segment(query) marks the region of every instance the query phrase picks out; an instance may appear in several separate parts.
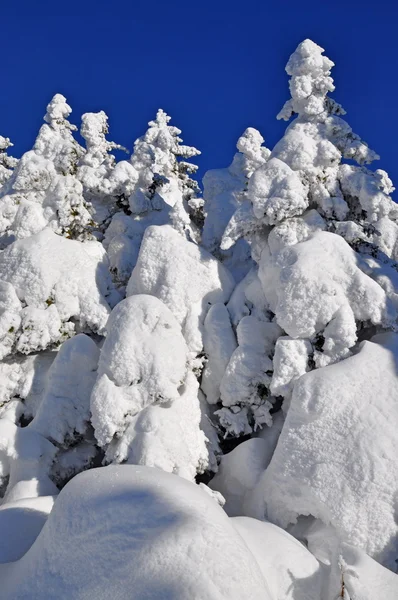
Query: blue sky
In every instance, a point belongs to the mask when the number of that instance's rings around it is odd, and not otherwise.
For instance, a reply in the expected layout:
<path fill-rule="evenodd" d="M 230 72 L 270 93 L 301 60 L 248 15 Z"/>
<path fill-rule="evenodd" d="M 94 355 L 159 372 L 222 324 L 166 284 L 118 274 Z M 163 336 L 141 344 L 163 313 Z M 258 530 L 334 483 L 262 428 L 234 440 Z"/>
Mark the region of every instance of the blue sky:
<path fill-rule="evenodd" d="M 79 126 L 81 113 L 103 109 L 109 116 L 111 139 L 130 148 L 136 138 L 144 133 L 147 124 L 160 106 L 172 116 L 172 122 L 183 130 L 184 142 L 195 146 L 203 152 L 198 162 L 202 176 L 206 169 L 226 166 L 232 158 L 237 138 L 247 126 L 258 127 L 270 148 L 280 138 L 286 125 L 274 118 L 288 96 L 288 80 L 283 67 L 299 42 L 308 36 L 326 49 L 326 54 L 337 64 L 333 71 L 336 87 L 334 96 L 347 110 L 347 120 L 353 128 L 382 157 L 376 167 L 386 169 L 398 186 L 398 168 L 395 145 L 398 138 L 398 122 L 395 114 L 398 94 L 398 44 L 397 25 L 398 9 L 392 1 L 331 1 L 216 2 L 116 2 L 72 0 L 67 4 L 42 1 L 32 3 L 26 0 L 0 9 L 2 58 L 0 65 L 2 88 L 0 96 L 0 133 L 11 138 L 15 145 L 14 154 L 19 155 L 31 147 L 48 103 L 54 92 L 64 93 L 73 109 L 71 120 Z"/>

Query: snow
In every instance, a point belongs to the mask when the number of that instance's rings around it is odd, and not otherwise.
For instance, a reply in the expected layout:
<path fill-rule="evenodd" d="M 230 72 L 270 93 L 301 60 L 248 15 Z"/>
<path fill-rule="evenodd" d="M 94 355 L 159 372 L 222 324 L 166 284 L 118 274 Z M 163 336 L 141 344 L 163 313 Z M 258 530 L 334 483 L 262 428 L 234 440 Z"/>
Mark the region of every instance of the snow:
<path fill-rule="evenodd" d="M 95 343 L 87 336 L 82 333 L 63 343 L 49 370 L 47 377 L 47 384 L 43 398 L 33 420 L 28 427 L 60 445 L 73 442 L 82 435 L 86 434 L 87 426 L 90 420 L 90 395 L 95 382 L 99 351 Z"/>
<path fill-rule="evenodd" d="M 218 169 L 207 171 L 203 179 L 205 208 L 206 214 L 202 235 L 202 243 L 205 248 L 219 258 L 232 273 L 236 281 L 240 281 L 247 273 L 253 264 L 250 258 L 250 249 L 247 241 L 241 239 L 229 250 L 221 250 L 221 240 L 225 229 L 231 217 L 242 202 L 247 202 L 246 194 L 248 182 L 253 172 L 267 160 L 270 153 L 268 149 L 262 146 L 264 139 L 258 131 L 248 127 L 237 142 L 237 147 L 240 152 L 236 153 L 230 166 L 225 169 Z"/>
<path fill-rule="evenodd" d="M 270 385 L 270 391 L 276 396 L 290 397 L 295 381 L 302 375 L 309 370 L 308 365 L 309 356 L 312 350 L 311 344 L 306 340 L 299 339 L 297 340 L 293 339 L 288 336 L 280 336 L 276 342 L 273 360 L 273 373 Z"/>
<path fill-rule="evenodd" d="M 273 225 L 289 217 L 293 217 L 302 213 L 308 207 L 307 194 L 307 190 L 303 185 L 299 177 L 286 163 L 276 158 L 271 158 L 267 163 L 255 171 L 249 182 L 248 191 L 248 195 L 252 202 L 253 210 L 255 217 L 268 225 Z"/>
<path fill-rule="evenodd" d="M 397 598 L 398 358 L 398 208 L 392 197 L 393 185 L 386 171 L 364 167 L 379 158 L 342 118 L 345 109 L 327 95 L 334 90 L 330 60 L 319 45 L 304 39 L 287 62 L 290 96 L 278 117 L 291 122 L 271 152 L 260 133 L 249 126 L 239 138 L 231 165 L 205 173 L 203 199 L 195 176 L 197 166 L 187 161 L 201 153 L 182 143 L 181 132 L 160 109 L 128 159 L 117 162 L 113 150 L 126 150 L 108 138 L 108 118 L 104 111 L 84 113 L 81 120 L 82 147 L 73 136 L 78 129 L 68 121 L 72 110 L 62 94 L 52 97 L 33 148 L 18 160 L 6 155 L 11 141 L 0 135 L 0 577 L 3 600 L 139 598 L 303 600 L 392 600 Z"/>
<path fill-rule="evenodd" d="M 284 527 L 295 522 L 299 515 L 312 515 L 334 528 L 339 538 L 362 549 L 387 567 L 394 569 L 398 554 L 396 512 L 396 483 L 398 472 L 396 430 L 398 426 L 396 360 L 398 349 L 398 337 L 394 334 L 384 334 L 371 341 L 363 341 L 357 354 L 337 364 L 305 374 L 296 383 L 287 417 L 275 453 L 262 481 L 265 512 L 270 520 Z"/>
<path fill-rule="evenodd" d="M 218 303 L 211 306 L 206 316 L 204 323 L 204 333 L 203 338 L 204 350 L 207 356 L 207 361 L 202 374 L 201 387 L 205 394 L 209 404 L 216 404 L 220 397 L 220 384 L 225 371 L 231 357 L 237 346 L 235 335 L 232 328 L 228 311 L 224 304 Z"/>
<path fill-rule="evenodd" d="M 398 595 L 398 577 L 390 571 L 384 568 L 368 556 L 362 551 L 347 544 L 343 544 L 341 550 L 341 557 L 340 559 L 345 589 L 348 593 L 351 600 L 373 600 L 376 598 L 383 598 L 383 600 L 395 600 Z"/>
<path fill-rule="evenodd" d="M 120 302 L 113 311 L 107 325 L 108 334 L 101 351 L 97 380 L 91 396 L 92 421 L 97 441 L 106 451 L 105 458 L 107 462 L 129 462 L 159 467 L 191 479 L 208 465 L 208 454 L 205 435 L 200 429 L 201 413 L 198 395 L 198 385 L 192 373 L 188 373 L 189 353 L 178 323 L 169 309 L 157 298 L 147 295 L 134 295 Z"/>
<path fill-rule="evenodd" d="M 45 597 L 72 597 L 78 600 L 93 598 L 103 599 L 113 597 L 123 599 L 131 598 L 132 589 L 135 597 L 152 599 L 169 597 L 181 600 L 196 598 L 237 600 L 246 597 L 271 600 L 267 584 L 252 554 L 233 524 L 214 499 L 199 487 L 176 476 L 146 467 L 123 465 L 93 469 L 74 478 L 62 491 L 43 529 L 31 548 L 18 562 L 2 566 L 2 597 L 6 600 L 33 600 Z"/>
<path fill-rule="evenodd" d="M 235 449 L 221 457 L 218 471 L 209 484 L 210 488 L 219 492 L 226 500 L 224 508 L 228 515 L 232 517 L 245 515 L 257 517 L 257 509 L 255 492 L 259 482 L 272 457 L 283 423 L 283 417 L 279 413 L 274 419 L 272 427 L 266 427 L 260 432 L 259 436 L 240 443 Z"/>
<path fill-rule="evenodd" d="M 101 351 L 97 379 L 92 393 L 91 404 L 92 420 L 99 445 L 104 446 L 110 443 L 116 433 L 120 438 L 131 418 L 151 403 L 170 403 L 179 397 L 178 389 L 183 385 L 187 370 L 188 351 L 178 323 L 168 308 L 159 299 L 146 295 L 136 295 L 128 298 L 119 303 L 112 312 L 107 324 L 107 336 Z"/>
<path fill-rule="evenodd" d="M 242 317 L 237 328 L 238 347 L 234 351 L 228 364 L 220 384 L 221 400 L 224 408 L 217 411 L 221 424 L 236 435 L 251 433 L 252 429 L 250 421 L 254 420 L 254 430 L 266 423 L 271 426 L 272 420 L 269 411 L 272 406 L 270 402 L 271 398 L 264 397 L 263 392 L 270 382 L 272 371 L 272 361 L 270 355 L 276 340 L 282 332 L 279 326 L 275 323 L 261 321 L 253 315 Z"/>
<path fill-rule="evenodd" d="M 199 385 L 194 375 L 189 372 L 180 396 L 169 405 L 155 403 L 148 406 L 132 417 L 123 436 L 111 443 L 106 452 L 106 461 L 118 463 L 124 462 L 158 468 L 193 481 L 198 472 L 202 473 L 208 468 L 210 460 L 208 452 L 213 450 L 207 448 L 207 438 L 201 428 L 202 413 L 198 393 Z"/>
<path fill-rule="evenodd" d="M 261 254 L 259 276 L 267 299 L 279 325 L 293 338 L 312 338 L 318 333 L 324 331 L 325 343 L 323 349 L 322 367 L 343 357 L 356 341 L 356 327 L 355 320 L 367 321 L 389 327 L 395 317 L 395 311 L 382 288 L 359 269 L 360 261 L 356 254 L 340 236 L 328 232 L 320 231 L 311 235 L 309 239 L 291 246 L 287 246 L 274 255 L 266 251 Z"/>
<path fill-rule="evenodd" d="M 29 549 L 41 531 L 54 504 L 55 496 L 42 496 L 37 498 L 29 498 L 6 503 L 5 505 L 0 506 L 0 564 L 19 560 Z"/>
<path fill-rule="evenodd" d="M 245 517 L 234 517 L 231 521 L 246 543 L 249 549 L 256 558 L 264 577 L 268 584 L 272 599 L 277 600 L 318 600 L 323 597 L 324 575 L 318 562 L 314 557 L 301 543 L 284 531 L 271 523 L 259 521 Z"/>
<path fill-rule="evenodd" d="M 44 437 L 28 428 L 20 428 L 6 418 L 1 418 L 0 423 L 0 471 L 2 477 L 9 475 L 9 480 L 3 503 L 10 502 L 25 498 L 57 494 L 58 490 L 49 477 L 49 470 L 57 449 Z"/>
<path fill-rule="evenodd" d="M 0 280 L 12 285 L 18 298 L 27 307 L 20 310 L 20 317 L 22 321 L 22 331 L 12 324 L 16 318 L 16 298 L 10 287 L 7 287 L 7 303 L 2 318 L 14 328 L 13 335 L 19 351 L 28 352 L 45 347 L 70 335 L 73 330 L 71 319 L 76 320 L 80 327 L 101 333 L 104 329 L 110 310 L 105 297 L 111 285 L 105 262 L 93 257 L 92 248 L 86 253 L 84 244 L 60 237 L 47 228 L 39 233 L 24 240 L 17 240 L 0 254 Z M 6 333 L 4 343 L 8 349 L 11 345 Z"/>
<path fill-rule="evenodd" d="M 202 350 L 202 340 L 203 324 L 207 309 L 213 304 L 228 301 L 234 287 L 234 280 L 226 268 L 204 249 L 185 239 L 170 226 L 165 225 L 160 227 L 152 226 L 147 228 L 142 243 L 138 260 L 127 286 L 127 296 L 138 294 L 149 294 L 157 297 L 170 309 L 182 327 L 183 333 L 190 350 L 197 353 Z"/>

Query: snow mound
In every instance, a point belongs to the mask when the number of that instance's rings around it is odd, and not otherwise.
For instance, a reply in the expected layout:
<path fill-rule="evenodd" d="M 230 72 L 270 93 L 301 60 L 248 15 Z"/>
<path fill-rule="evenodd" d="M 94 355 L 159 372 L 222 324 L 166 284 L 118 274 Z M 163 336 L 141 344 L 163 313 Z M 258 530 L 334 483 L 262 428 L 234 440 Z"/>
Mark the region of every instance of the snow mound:
<path fill-rule="evenodd" d="M 2 477 L 9 475 L 9 480 L 3 503 L 11 502 L 25 498 L 30 498 L 45 495 L 53 495 L 59 493 L 56 487 L 49 477 L 49 471 L 57 449 L 44 437 L 27 427 L 23 428 L 17 426 L 11 421 L 4 417 L 0 421 L 0 473 Z"/>
<path fill-rule="evenodd" d="M 313 555 L 299 542 L 286 532 L 271 523 L 258 521 L 247 517 L 236 517 L 231 519 L 232 524 L 242 537 L 251 551 L 257 562 L 269 587 L 273 600 L 318 600 L 323 597 L 322 593 L 324 580 L 320 565 Z M 245 598 L 250 598 L 246 594 Z"/>
<path fill-rule="evenodd" d="M 36 539 L 45 523 L 54 503 L 55 496 L 42 496 L 35 498 L 30 498 L 18 500 L 14 502 L 8 502 L 0 507 L 0 564 L 19 560 L 27 551 Z"/>
<path fill-rule="evenodd" d="M 249 182 L 248 195 L 252 202 L 254 215 L 257 219 L 262 220 L 264 224 L 273 225 L 289 217 L 293 217 L 302 213 L 308 207 L 307 191 L 297 174 L 284 162 L 276 158 L 271 158 L 268 162 L 255 171 Z"/>
<path fill-rule="evenodd" d="M 179 477 L 146 467 L 123 465 L 91 470 L 77 476 L 63 489 L 41 533 L 31 548 L 18 562 L 2 567 L 2 599 L 7 600 L 38 600 L 44 598 L 72 598 L 79 600 L 114 598 L 121 600 L 133 597 L 151 599 L 169 598 L 184 600 L 195 598 L 240 600 L 246 598 L 270 600 L 267 584 L 251 552 L 227 516 L 210 495 L 197 486 Z"/>
<path fill-rule="evenodd" d="M 0 279 L 12 285 L 16 294 L 11 298 L 12 292 L 7 291 L 7 300 L 2 302 L 3 312 L 0 321 L 6 319 L 11 325 L 5 335 L 14 334 L 19 352 L 30 352 L 59 341 L 73 329 L 70 319 L 77 321 L 82 328 L 86 328 L 99 333 L 103 332 L 110 310 L 105 297 L 110 286 L 110 279 L 105 263 L 94 257 L 92 245 L 101 246 L 96 242 L 88 242 L 89 251 L 85 252 L 85 244 L 58 236 L 49 229 L 44 230 L 28 239 L 18 240 L 0 254 Z M 26 307 L 20 309 L 19 317 L 22 322 L 19 327 L 13 315 L 18 315 L 16 298 Z M 3 338 L 2 346 L 10 347 L 10 343 Z"/>
<path fill-rule="evenodd" d="M 396 433 L 398 425 L 398 406 L 396 400 L 398 392 L 397 370 L 398 338 L 395 334 L 384 334 L 375 338 L 379 343 L 364 341 L 357 354 L 337 364 L 305 374 L 296 383 L 287 417 L 275 453 L 262 481 L 266 513 L 272 521 L 284 527 L 296 521 L 299 515 L 311 515 L 333 526 L 341 539 L 360 548 L 389 568 L 395 569 L 395 561 L 398 556 L 396 512 L 398 469 L 398 445 Z"/>
<path fill-rule="evenodd" d="M 217 473 L 209 484 L 210 488 L 222 494 L 226 501 L 224 508 L 229 516 L 253 516 L 253 501 L 252 494 L 271 459 L 284 421 L 280 413 L 275 417 L 273 426 L 262 430 L 259 437 L 253 438 L 241 443 L 232 451 L 222 456 Z"/>
<path fill-rule="evenodd" d="M 204 319 L 209 305 L 219 302 L 225 303 L 229 298 L 234 287 L 234 281 L 230 273 L 209 253 L 195 244 L 186 240 L 169 225 L 159 227 L 153 226 L 147 228 L 142 243 L 137 263 L 127 286 L 127 296 L 138 294 L 149 294 L 157 297 L 170 309 L 182 327 L 190 351 L 200 352 L 202 348 L 202 333 Z"/>
<path fill-rule="evenodd" d="M 274 255 L 264 251 L 261 257 L 259 275 L 264 292 L 279 325 L 293 338 L 313 338 L 317 333 L 324 331 L 325 342 L 322 349 L 324 356 L 319 358 L 321 367 L 347 355 L 347 349 L 353 346 L 356 340 L 356 327 L 355 320 L 370 321 L 374 324 L 391 325 L 396 314 L 382 288 L 359 269 L 360 259 L 340 235 L 322 231 L 314 234 L 308 239 L 293 246 L 287 246 Z"/>
<path fill-rule="evenodd" d="M 384 568 L 379 564 L 368 556 L 362 551 L 347 544 L 342 544 L 340 562 L 345 590 L 351 600 L 373 600 L 380 597 L 384 600 L 395 600 L 398 596 L 398 578 L 396 574 Z"/>

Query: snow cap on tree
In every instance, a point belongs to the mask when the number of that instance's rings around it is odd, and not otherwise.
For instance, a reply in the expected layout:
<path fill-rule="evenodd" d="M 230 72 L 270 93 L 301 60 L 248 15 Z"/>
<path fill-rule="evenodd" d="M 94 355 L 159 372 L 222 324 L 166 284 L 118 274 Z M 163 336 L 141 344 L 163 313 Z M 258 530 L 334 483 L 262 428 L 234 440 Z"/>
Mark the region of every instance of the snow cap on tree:
<path fill-rule="evenodd" d="M 83 157 L 82 162 L 93 167 L 98 167 L 109 158 L 109 152 L 115 149 L 127 151 L 123 146 L 107 140 L 106 137 L 109 131 L 108 124 L 108 118 L 104 110 L 97 113 L 86 113 L 82 115 L 82 124 L 80 132 L 86 143 L 86 153 Z"/>
<path fill-rule="evenodd" d="M 12 175 L 12 171 L 18 162 L 18 159 L 8 156 L 7 151 L 9 147 L 13 146 L 9 138 L 4 137 L 0 135 L 0 185 L 3 185 L 8 178 Z"/>
<path fill-rule="evenodd" d="M 334 91 L 335 87 L 330 73 L 334 63 L 328 58 L 322 55 L 325 50 L 309 39 L 305 39 L 297 48 L 290 58 L 286 66 L 286 71 L 291 77 L 289 84 L 291 99 L 287 101 L 277 118 L 287 120 L 295 113 L 300 116 L 311 117 L 317 117 L 326 113 L 346 114 L 341 106 L 330 100 L 326 101 L 327 93 Z"/>
<path fill-rule="evenodd" d="M 77 130 L 76 126 L 69 123 L 67 120 L 73 109 L 67 104 L 66 99 L 62 94 L 55 94 L 51 101 L 47 106 L 46 113 L 43 120 L 55 129 L 59 128 L 64 127 L 71 130 Z"/>

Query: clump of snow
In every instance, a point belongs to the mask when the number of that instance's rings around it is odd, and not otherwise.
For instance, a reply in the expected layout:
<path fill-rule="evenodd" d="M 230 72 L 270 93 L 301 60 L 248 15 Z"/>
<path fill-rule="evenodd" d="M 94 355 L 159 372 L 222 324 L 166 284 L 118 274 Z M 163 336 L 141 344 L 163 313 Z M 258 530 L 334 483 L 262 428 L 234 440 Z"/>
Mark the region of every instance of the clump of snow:
<path fill-rule="evenodd" d="M 79 334 L 66 342 L 62 345 L 48 373 L 45 394 L 33 420 L 28 427 L 60 445 L 72 443 L 87 432 L 87 426 L 90 420 L 90 396 L 96 377 L 96 372 L 99 355 L 99 350 L 94 342 L 87 335 Z"/>
<path fill-rule="evenodd" d="M 270 413 L 272 397 L 268 397 L 268 387 L 271 380 L 272 370 L 272 362 L 271 353 L 276 340 L 281 335 L 282 331 L 276 323 L 261 321 L 253 315 L 242 317 L 237 329 L 238 346 L 231 357 L 220 384 L 222 407 L 217 413 L 221 424 L 227 431 L 236 435 L 247 434 L 266 424 L 271 426 L 272 420 Z"/>
<path fill-rule="evenodd" d="M 91 249 L 86 253 L 85 244 L 58 236 L 47 228 L 39 233 L 27 239 L 16 241 L 0 254 L 0 280 L 7 283 L 2 284 L 3 301 L 0 306 L 1 311 L 0 322 L 3 338 L 1 344 L 3 357 L 13 349 L 26 353 L 42 349 L 67 337 L 73 332 L 74 326 L 73 321 L 77 322 L 82 329 L 88 329 L 99 333 L 103 332 L 110 310 L 105 297 L 112 286 L 105 262 L 94 257 L 90 244 L 98 244 L 91 241 L 87 247 Z M 22 304 L 18 313 L 17 299 Z"/>
<path fill-rule="evenodd" d="M 225 303 L 229 298 L 234 287 L 233 278 L 223 265 L 205 250 L 193 243 L 186 240 L 169 225 L 159 227 L 153 226 L 147 228 L 141 247 L 139 257 L 127 287 L 127 296 L 138 294 L 149 294 L 157 297 L 170 309 L 181 326 L 187 343 L 191 351 L 198 353 L 202 348 L 202 335 L 204 318 L 210 305 L 220 302 Z"/>
<path fill-rule="evenodd" d="M 0 564 L 19 560 L 27 551 L 30 548 L 42 529 L 54 504 L 55 496 L 41 496 L 34 498 L 26 498 L 7 503 L 0 506 Z"/>
<path fill-rule="evenodd" d="M 107 336 L 101 352 L 98 370 L 97 381 L 93 390 L 91 402 L 92 420 L 97 440 L 101 446 L 108 445 L 116 434 L 119 438 L 133 417 L 140 411 L 152 403 L 169 403 L 179 397 L 178 389 L 183 385 L 188 367 L 188 350 L 182 335 L 180 327 L 170 310 L 159 299 L 146 295 L 137 295 L 126 299 L 118 304 L 112 312 L 107 324 Z"/>
<path fill-rule="evenodd" d="M 205 436 L 200 429 L 201 413 L 198 396 L 198 384 L 192 374 L 188 374 L 189 354 L 180 326 L 170 310 L 157 298 L 147 295 L 134 295 L 120 302 L 112 312 L 107 325 L 107 336 L 101 352 L 97 380 L 92 393 L 91 402 L 92 422 L 98 444 L 106 449 L 105 460 L 109 462 L 129 462 L 158 467 L 193 479 L 197 471 L 203 471 L 209 462 Z"/>
<path fill-rule="evenodd" d="M 44 437 L 28 428 L 20 428 L 6 418 L 1 418 L 0 423 L 0 477 L 9 476 L 9 481 L 3 502 L 6 503 L 18 500 L 22 498 L 28 498 L 45 495 L 53 495 L 59 492 L 49 477 L 49 471 L 57 449 Z"/>
<path fill-rule="evenodd" d="M 284 162 L 276 158 L 271 158 L 267 163 L 255 171 L 249 182 L 248 195 L 252 202 L 254 216 L 267 225 L 273 225 L 289 217 L 293 217 L 302 213 L 308 207 L 307 191 L 297 174 Z"/>
<path fill-rule="evenodd" d="M 308 363 L 309 356 L 312 350 L 312 347 L 308 340 L 299 339 L 295 340 L 287 336 L 280 336 L 276 342 L 275 347 L 275 353 L 273 359 L 273 374 L 270 386 L 270 391 L 276 396 L 290 397 L 295 381 L 302 375 L 309 370 Z"/>
<path fill-rule="evenodd" d="M 129 423 L 123 435 L 113 441 L 107 449 L 105 457 L 106 461 L 118 463 L 124 462 L 158 468 L 193 481 L 196 475 L 205 471 L 209 466 L 210 458 L 208 453 L 212 451 L 211 440 L 207 440 L 204 433 L 201 429 L 201 407 L 198 395 L 199 384 L 192 372 L 188 372 L 184 386 L 180 391 L 180 395 L 171 404 L 154 403 L 148 406 L 129 419 Z M 209 442 L 210 448 L 206 447 Z"/>
<path fill-rule="evenodd" d="M 296 383 L 286 421 L 274 455 L 262 481 L 266 513 L 271 520 L 285 527 L 296 520 L 299 515 L 312 515 L 333 526 L 341 539 L 361 548 L 371 556 L 390 568 L 395 568 L 395 561 L 398 555 L 396 513 L 396 484 L 398 473 L 396 430 L 398 425 L 398 412 L 395 399 L 398 392 L 396 372 L 398 349 L 398 338 L 394 333 L 376 337 L 374 342 L 363 342 L 357 354 L 337 364 L 305 374 Z"/>
<path fill-rule="evenodd" d="M 387 327 L 391 325 L 395 316 L 395 311 L 382 288 L 359 269 L 357 255 L 341 237 L 335 234 L 321 231 L 313 234 L 308 240 L 284 248 L 274 255 L 263 251 L 260 263 L 259 276 L 266 296 L 272 310 L 276 315 L 278 324 L 293 338 L 312 338 L 318 333 L 324 331 L 325 342 L 322 348 L 324 355 L 320 360 L 323 365 L 333 362 L 347 355 L 347 349 L 353 346 L 356 340 L 356 327 L 355 320 L 367 321 Z"/>
<path fill-rule="evenodd" d="M 312 554 L 299 542 L 286 532 L 271 523 L 258 521 L 247 517 L 235 517 L 230 520 L 246 543 L 256 560 L 268 584 L 271 596 L 275 600 L 318 600 L 323 597 L 325 575 L 322 571 L 321 566 Z M 337 594 L 329 599 L 337 597 Z"/>
<path fill-rule="evenodd" d="M 203 338 L 204 350 L 207 356 L 207 361 L 202 374 L 201 387 L 205 394 L 209 404 L 216 404 L 220 397 L 220 384 L 226 368 L 233 353 L 237 346 L 236 338 L 232 328 L 228 311 L 224 304 L 218 303 L 211 306 L 206 316 L 204 323 L 204 331 Z"/>
<path fill-rule="evenodd" d="M 222 456 L 217 473 L 209 484 L 211 488 L 222 494 L 226 501 L 224 508 L 229 516 L 257 516 L 256 511 L 257 507 L 255 503 L 256 499 L 253 495 L 260 479 L 271 460 L 283 423 L 283 417 L 279 414 L 275 416 L 273 426 L 262 430 L 259 436 L 243 442 L 230 452 Z"/>

